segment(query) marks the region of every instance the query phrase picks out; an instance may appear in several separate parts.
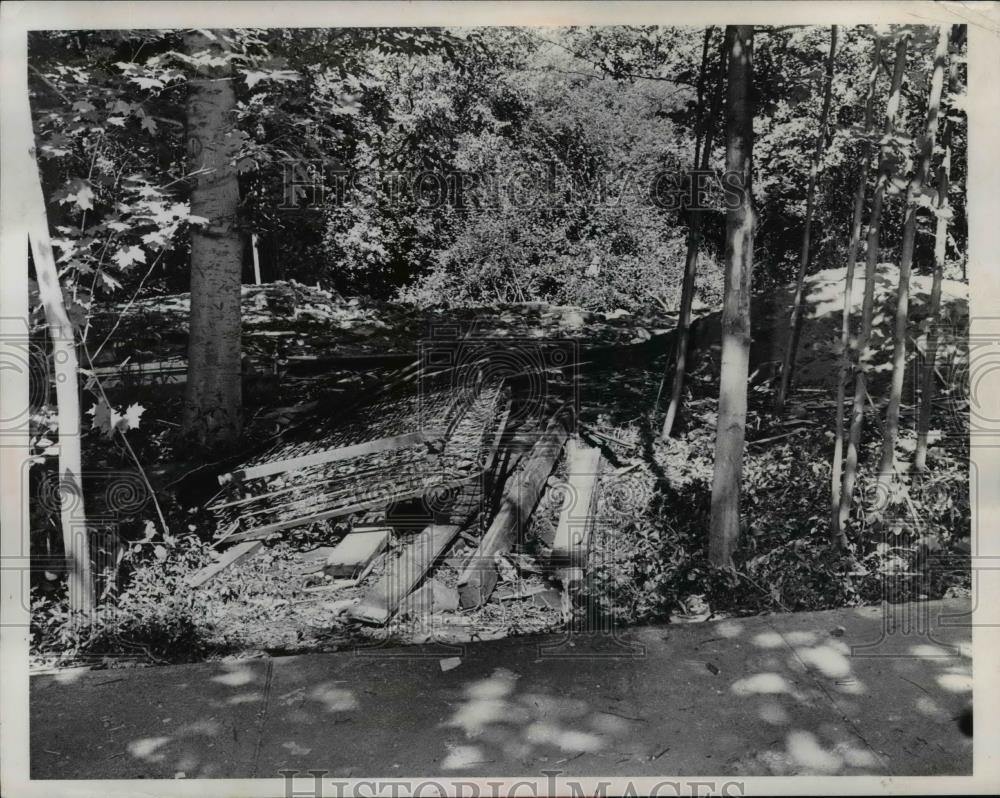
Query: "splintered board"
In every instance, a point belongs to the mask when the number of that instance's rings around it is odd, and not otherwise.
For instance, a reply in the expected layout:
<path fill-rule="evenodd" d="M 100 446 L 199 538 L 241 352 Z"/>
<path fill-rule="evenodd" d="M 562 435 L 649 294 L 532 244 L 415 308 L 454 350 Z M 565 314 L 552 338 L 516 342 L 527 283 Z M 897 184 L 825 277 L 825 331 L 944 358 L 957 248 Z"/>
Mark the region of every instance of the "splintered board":
<path fill-rule="evenodd" d="M 390 528 L 369 529 L 355 530 L 347 535 L 336 545 L 327 558 L 324 570 L 332 576 L 350 578 L 370 564 L 387 546 L 391 532 Z"/>
<path fill-rule="evenodd" d="M 574 439 L 567 448 L 568 489 L 566 490 L 553 542 L 551 557 L 553 564 L 564 567 L 584 567 L 587 561 L 601 457 L 600 449 L 583 446 L 578 440 Z"/>
<path fill-rule="evenodd" d="M 401 602 L 415 587 L 460 531 L 460 525 L 441 525 L 435 524 L 427 527 L 413 540 L 401 556 L 389 564 L 381 579 L 368 591 L 361 602 L 349 611 L 349 616 L 353 619 L 376 624 L 384 624 L 396 611 Z"/>

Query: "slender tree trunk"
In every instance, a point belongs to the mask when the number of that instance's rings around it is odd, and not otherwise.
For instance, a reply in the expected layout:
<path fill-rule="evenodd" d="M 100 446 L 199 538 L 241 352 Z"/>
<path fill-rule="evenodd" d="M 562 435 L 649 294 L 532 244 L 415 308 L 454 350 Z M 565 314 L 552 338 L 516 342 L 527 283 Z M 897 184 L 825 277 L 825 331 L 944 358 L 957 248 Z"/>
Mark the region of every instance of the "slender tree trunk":
<path fill-rule="evenodd" d="M 872 64 L 866 101 L 864 123 L 864 138 L 861 145 L 862 162 L 855 191 L 852 221 L 846 268 L 841 335 L 841 362 L 837 387 L 835 435 L 831 480 L 831 532 L 834 542 L 843 549 L 848 542 L 840 520 L 840 507 L 843 469 L 844 409 L 850 352 L 851 314 L 854 278 L 859 247 L 867 181 L 872 159 L 872 147 L 869 137 L 874 121 L 874 101 L 878 81 L 881 38 L 876 34 L 873 44 Z"/>
<path fill-rule="evenodd" d="M 704 94 L 711 37 L 714 30 L 713 26 L 706 26 L 703 36 L 703 44 L 700 67 L 696 90 L 696 111 L 695 148 L 693 162 L 695 169 L 700 162 L 700 151 L 702 139 L 705 134 L 705 123 Z"/>
<path fill-rule="evenodd" d="M 878 479 L 880 495 L 886 495 L 893 478 L 895 465 L 895 449 L 898 437 L 899 414 L 906 362 L 906 341 L 908 322 L 909 285 L 916 234 L 918 201 L 928 177 L 937 131 L 939 109 L 943 86 L 944 67 L 947 59 L 948 27 L 941 26 L 934 58 L 924 134 L 920 142 L 920 160 L 909 183 L 899 270 L 899 281 L 894 331 L 893 365 L 890 392 L 886 415 Z"/>
<path fill-rule="evenodd" d="M 937 173 L 937 193 L 935 207 L 936 218 L 934 264 L 928 319 L 926 348 L 922 378 L 914 467 L 920 472 L 926 469 L 928 439 L 934 396 L 934 371 L 939 338 L 938 326 L 942 285 L 946 254 L 947 237 L 950 215 L 950 205 L 948 197 L 950 188 L 952 123 L 946 119 L 942 136 L 943 157 Z"/>
<path fill-rule="evenodd" d="M 689 231 L 677 331 L 676 353 L 670 400 L 661 432 L 661 438 L 666 441 L 670 436 L 682 401 L 684 380 L 686 375 L 686 358 L 689 345 L 691 318 L 699 250 L 701 244 L 700 209 L 690 208 L 688 215 Z M 724 41 L 719 57 L 718 81 L 714 91 L 711 108 L 707 116 L 703 117 L 700 154 L 697 141 L 695 163 L 699 173 L 703 173 L 709 168 L 715 128 L 721 104 L 727 54 Z M 699 79 L 699 114 L 702 114 L 703 90 L 703 80 L 706 68 L 707 47 L 711 29 L 707 29 L 703 54 L 702 73 Z"/>
<path fill-rule="evenodd" d="M 799 265 L 790 321 L 789 333 L 784 352 L 776 403 L 776 411 L 782 414 L 791 386 L 797 350 L 801 334 L 804 281 L 810 258 L 811 230 L 819 165 L 826 142 L 829 116 L 837 41 L 837 26 L 831 26 L 830 48 L 826 64 L 826 74 L 823 101 L 815 147 L 810 164 L 806 198 L 806 206 Z"/>
<path fill-rule="evenodd" d="M 751 108 L 753 36 L 753 26 L 727 26 L 726 37 L 729 52 L 727 93 L 726 164 L 728 187 L 738 202 L 727 211 L 720 386 L 709 538 L 709 560 L 718 567 L 730 567 L 739 535 L 739 511 L 745 431 L 750 340 L 750 296 L 753 261 L 754 214 L 752 200 L 752 166 L 753 120 Z"/>
<path fill-rule="evenodd" d="M 243 238 L 237 227 L 239 192 L 234 160 L 240 145 L 234 126 L 236 103 L 230 67 L 198 67 L 189 84 L 187 113 L 190 168 L 209 170 L 198 176 L 191 198 L 191 213 L 209 220 L 208 227 L 191 232 L 191 304 L 188 371 L 182 432 L 200 448 L 231 445 L 242 431 L 241 337 L 240 304 Z M 199 31 L 184 37 L 189 52 L 208 51 L 221 56 L 221 47 Z"/>
<path fill-rule="evenodd" d="M 80 402 L 78 383 L 78 362 L 73 328 L 65 308 L 62 291 L 51 245 L 46 211 L 37 164 L 33 152 L 30 109 L 25 95 L 24 111 L 25 139 L 23 156 L 26 160 L 23 185 L 26 193 L 28 235 L 40 295 L 52 344 L 56 387 L 59 454 L 58 459 L 61 526 L 67 567 L 69 605 L 72 610 L 88 613 L 94 611 L 95 593 L 82 481 Z"/>
<path fill-rule="evenodd" d="M 839 528 L 844 531 L 849 516 L 857 475 L 858 458 L 864 419 L 864 410 L 867 393 L 867 377 L 864 363 L 871 337 L 876 269 L 880 252 L 880 224 L 886 188 L 892 176 L 892 163 L 887 145 L 882 148 L 879 175 L 875 186 L 867 234 L 865 280 L 860 331 L 856 351 L 854 396 L 844 466 L 844 474 L 839 516 Z M 902 35 L 896 43 L 895 59 L 883 133 L 888 137 L 895 131 L 901 103 L 901 89 L 906 63 L 908 35 Z"/>

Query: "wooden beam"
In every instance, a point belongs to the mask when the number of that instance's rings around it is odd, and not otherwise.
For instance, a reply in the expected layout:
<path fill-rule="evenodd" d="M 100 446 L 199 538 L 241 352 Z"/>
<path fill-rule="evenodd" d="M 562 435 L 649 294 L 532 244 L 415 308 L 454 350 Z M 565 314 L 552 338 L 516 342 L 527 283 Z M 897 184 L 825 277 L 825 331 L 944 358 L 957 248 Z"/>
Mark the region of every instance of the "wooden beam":
<path fill-rule="evenodd" d="M 189 578 L 189 585 L 194 588 L 200 587 L 227 568 L 254 555 L 264 545 L 262 540 L 253 540 L 240 543 L 226 551 L 218 561 L 200 570 Z"/>
<path fill-rule="evenodd" d="M 433 524 L 426 527 L 409 546 L 403 555 L 389 565 L 381 579 L 368 591 L 360 603 L 349 611 L 349 617 L 355 620 L 381 625 L 386 623 L 395 612 L 401 602 L 417 585 L 456 536 L 461 528 L 459 524 L 444 525 Z"/>
<path fill-rule="evenodd" d="M 568 413 L 558 412 L 531 450 L 524 467 L 505 488 L 500 508 L 469 564 L 459 578 L 458 584 L 462 608 L 480 607 L 487 600 L 495 587 L 498 577 L 494 561 L 495 555 L 509 550 L 524 528 L 561 453 L 569 433 L 570 417 Z"/>
<path fill-rule="evenodd" d="M 560 567 L 585 567 L 587 562 L 601 456 L 601 449 L 584 446 L 574 439 L 567 450 L 568 480 L 567 496 L 561 509 L 553 543 L 551 558 L 553 564 Z"/>
<path fill-rule="evenodd" d="M 233 481 L 246 481 L 288 471 L 297 470 L 319 464 L 344 460 L 371 454 L 404 448 L 441 437 L 442 430 L 420 430 L 412 432 L 338 448 L 330 449 L 284 460 L 260 464 L 219 476 L 220 485 Z"/>

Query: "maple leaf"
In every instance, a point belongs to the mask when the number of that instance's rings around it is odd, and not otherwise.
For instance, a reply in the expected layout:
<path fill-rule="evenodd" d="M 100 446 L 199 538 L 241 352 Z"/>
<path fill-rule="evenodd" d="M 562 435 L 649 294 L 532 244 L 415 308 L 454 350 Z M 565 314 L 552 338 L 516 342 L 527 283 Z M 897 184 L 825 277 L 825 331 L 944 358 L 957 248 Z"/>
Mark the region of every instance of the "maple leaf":
<path fill-rule="evenodd" d="M 81 210 L 88 210 L 93 208 L 93 192 L 89 186 L 82 184 L 79 188 L 76 193 L 67 193 L 63 201 L 64 203 L 75 202 Z"/>
<path fill-rule="evenodd" d="M 102 281 L 109 290 L 116 290 L 122 287 L 120 282 L 110 275 L 105 271 L 101 271 L 100 276 Z"/>
<path fill-rule="evenodd" d="M 103 398 L 93 406 L 89 412 L 93 416 L 92 427 L 94 428 L 103 431 L 107 437 L 111 437 L 114 430 L 118 415 Z"/>
<path fill-rule="evenodd" d="M 132 429 L 137 429 L 140 424 L 140 419 L 145 410 L 143 406 L 137 403 L 133 403 L 126 408 L 118 423 L 118 427 L 122 432 Z"/>
<path fill-rule="evenodd" d="M 130 81 L 138 85 L 142 89 L 146 90 L 156 88 L 163 88 L 164 84 L 161 80 L 154 78 L 136 76 L 130 78 Z"/>
<path fill-rule="evenodd" d="M 144 251 L 138 246 L 130 246 L 116 252 L 111 258 L 123 269 L 127 269 L 136 263 L 146 263 L 146 256 Z"/>

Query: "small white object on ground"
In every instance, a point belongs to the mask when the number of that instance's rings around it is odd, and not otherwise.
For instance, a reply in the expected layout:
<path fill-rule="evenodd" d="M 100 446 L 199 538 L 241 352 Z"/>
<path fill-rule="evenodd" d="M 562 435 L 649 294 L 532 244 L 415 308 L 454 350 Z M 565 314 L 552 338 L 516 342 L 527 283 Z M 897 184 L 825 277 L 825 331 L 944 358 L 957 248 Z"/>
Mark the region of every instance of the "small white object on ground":
<path fill-rule="evenodd" d="M 446 672 L 458 667 L 462 661 L 460 657 L 452 657 L 450 658 L 445 658 L 440 660 L 441 671 Z"/>

